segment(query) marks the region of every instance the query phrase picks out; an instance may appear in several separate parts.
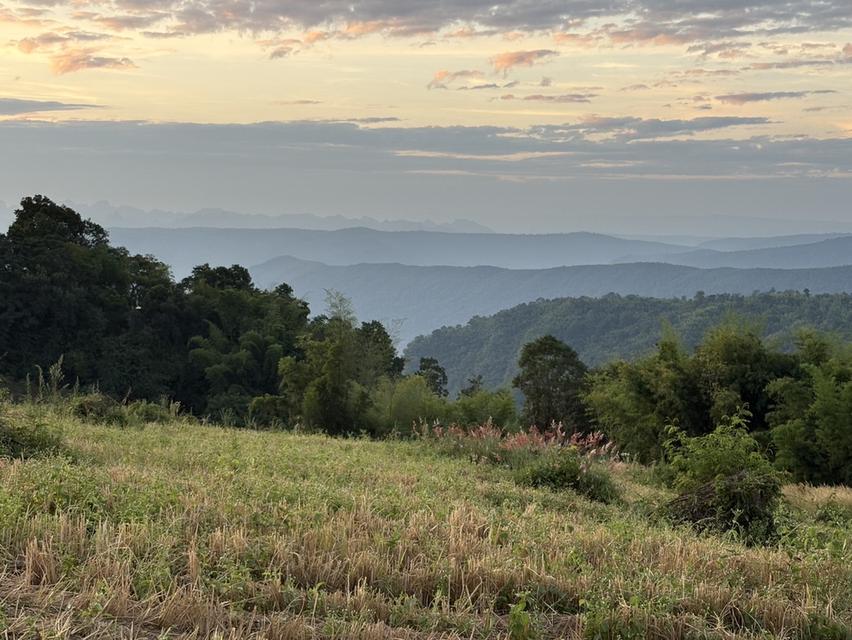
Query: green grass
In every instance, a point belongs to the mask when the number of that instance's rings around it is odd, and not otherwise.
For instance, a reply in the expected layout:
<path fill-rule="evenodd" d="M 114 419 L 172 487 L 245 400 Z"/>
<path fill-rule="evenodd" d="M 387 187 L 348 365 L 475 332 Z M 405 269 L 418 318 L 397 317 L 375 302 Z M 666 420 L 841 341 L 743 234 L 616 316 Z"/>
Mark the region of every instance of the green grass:
<path fill-rule="evenodd" d="M 635 466 L 611 465 L 624 500 L 607 506 L 574 493 L 518 486 L 510 470 L 445 456 L 423 442 L 330 439 L 322 436 L 229 430 L 183 422 L 127 428 L 87 424 L 45 408 L 17 407 L 17 419 L 49 420 L 62 427 L 66 453 L 33 459 L 0 461 L 0 632 L 15 638 L 514 638 L 850 638 L 852 625 L 852 491 L 790 487 L 782 519 L 782 537 L 773 547 L 749 548 L 735 541 L 670 527 L 653 514 L 667 495 L 642 481 L 648 474 Z"/>

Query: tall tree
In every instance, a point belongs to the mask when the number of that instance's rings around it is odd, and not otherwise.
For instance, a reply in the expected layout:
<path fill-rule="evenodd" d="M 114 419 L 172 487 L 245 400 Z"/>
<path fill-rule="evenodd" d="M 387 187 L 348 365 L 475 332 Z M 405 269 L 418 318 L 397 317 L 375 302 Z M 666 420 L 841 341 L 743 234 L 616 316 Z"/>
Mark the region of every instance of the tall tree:
<path fill-rule="evenodd" d="M 430 357 L 425 357 L 420 359 L 417 375 L 422 376 L 425 380 L 430 390 L 436 395 L 443 398 L 448 395 L 447 385 L 448 379 L 445 369 L 441 366 L 437 359 Z"/>
<path fill-rule="evenodd" d="M 570 431 L 584 431 L 588 424 L 583 403 L 580 396 L 587 370 L 574 349 L 549 334 L 523 346 L 519 362 L 520 373 L 514 378 L 513 385 L 524 394 L 524 405 L 523 418 L 530 425 L 547 427 L 554 422 L 561 423 Z"/>

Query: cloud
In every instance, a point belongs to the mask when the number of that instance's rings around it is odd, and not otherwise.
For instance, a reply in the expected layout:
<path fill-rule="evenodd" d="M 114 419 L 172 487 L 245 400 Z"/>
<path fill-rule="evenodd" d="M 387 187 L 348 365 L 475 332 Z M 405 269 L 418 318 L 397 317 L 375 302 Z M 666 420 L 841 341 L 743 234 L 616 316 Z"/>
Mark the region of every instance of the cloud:
<path fill-rule="evenodd" d="M 722 42 L 702 43 L 694 45 L 687 48 L 687 53 L 698 53 L 703 57 L 714 56 L 728 59 L 741 57 L 745 55 L 752 45 L 748 42 L 742 42 L 720 41 Z"/>
<path fill-rule="evenodd" d="M 753 63 L 743 68 L 743 70 L 755 70 L 759 71 L 768 70 L 789 69 L 805 67 L 815 67 L 832 66 L 836 61 L 824 59 L 794 59 L 792 60 Z"/>
<path fill-rule="evenodd" d="M 483 79 L 486 75 L 481 71 L 468 69 L 456 71 L 444 70 L 436 71 L 427 88 L 432 89 L 445 89 L 451 84 L 458 80 Z"/>
<path fill-rule="evenodd" d="M 500 85 L 496 83 L 483 83 L 481 84 L 458 87 L 457 90 L 463 91 L 467 91 L 486 90 L 503 88 L 506 85 Z"/>
<path fill-rule="evenodd" d="M 309 211 L 325 215 L 345 210 L 351 215 L 398 216 L 402 202 L 407 215 L 422 217 L 457 208 L 495 224 L 515 224 L 534 231 L 548 225 L 579 228 L 601 215 L 672 215 L 740 212 L 743 201 L 753 203 L 752 215 L 796 218 L 818 201 L 822 215 L 852 222 L 848 205 L 852 196 L 852 138 L 781 138 L 755 134 L 745 125 L 765 123 L 765 119 L 646 120 L 618 116 L 527 127 L 443 127 L 371 126 L 337 122 L 307 122 L 240 124 L 199 124 L 84 121 L 48 122 L 0 121 L 4 153 L 0 155 L 0 199 L 11 201 L 26 193 L 42 192 L 79 202 L 107 199 L 151 208 L 194 209 L 207 206 L 263 212 Z M 703 131 L 713 132 L 712 140 L 698 134 Z M 518 222 L 518 210 L 529 213 Z"/>
<path fill-rule="evenodd" d="M 315 105 L 322 104 L 322 102 L 318 100 L 310 99 L 298 99 L 294 100 L 282 100 L 274 101 L 273 104 L 283 106 L 295 106 L 306 105 Z"/>
<path fill-rule="evenodd" d="M 152 26 L 160 21 L 168 15 L 156 12 L 151 14 L 99 16 L 93 19 L 103 26 L 114 31 L 135 30 L 143 30 Z"/>
<path fill-rule="evenodd" d="M 500 99 L 506 101 L 516 100 L 548 102 L 555 103 L 589 103 L 593 98 L 597 97 L 597 94 L 587 93 L 572 93 L 570 94 L 549 95 L 541 94 L 535 94 L 519 97 L 512 94 L 503 95 Z"/>
<path fill-rule="evenodd" d="M 67 103 L 55 101 L 45 101 L 9 98 L 0 98 L 0 116 L 9 116 L 52 111 L 61 111 L 91 109 L 103 108 L 99 105 Z"/>
<path fill-rule="evenodd" d="M 716 99 L 721 102 L 732 104 L 741 105 L 749 103 L 771 101 L 783 99 L 800 99 L 812 95 L 837 93 L 833 90 L 818 90 L 816 91 L 789 91 L 767 92 L 758 92 L 731 94 L 717 96 Z"/>
<path fill-rule="evenodd" d="M 540 50 L 506 52 L 498 54 L 491 58 L 490 62 L 494 70 L 499 73 L 506 73 L 511 69 L 518 66 L 533 66 L 538 61 L 560 55 L 558 51 L 546 49 L 538 49 Z"/>
<path fill-rule="evenodd" d="M 59 47 L 79 43 L 86 43 L 109 39 L 113 37 L 107 34 L 79 31 L 68 31 L 63 33 L 53 32 L 47 32 L 34 36 L 23 38 L 13 43 L 23 53 L 29 54 L 41 50 L 50 50 Z"/>
<path fill-rule="evenodd" d="M 57 53 L 51 57 L 51 69 L 57 76 L 88 69 L 125 69 L 136 68 L 135 62 L 125 57 L 113 57 L 98 55 L 97 50 L 89 49 L 71 49 Z"/>
<path fill-rule="evenodd" d="M 396 38 L 435 34 L 449 39 L 500 34 L 512 38 L 551 30 L 558 44 L 590 46 L 605 40 L 620 44 L 640 44 L 659 45 L 709 43 L 743 37 L 844 31 L 852 26 L 852 5 L 846 0 L 785 0 L 779 3 L 762 0 L 543 0 L 373 0 L 369 2 L 279 0 L 85 0 L 30 0 L 31 10 L 39 11 L 46 5 L 75 9 L 83 5 L 102 23 L 118 30 L 143 28 L 156 34 L 169 31 L 183 34 L 228 31 L 256 34 L 281 34 L 294 31 L 311 32 L 323 39 L 351 39 L 379 33 Z M 29 17 L 21 10 L 4 10 L 4 20 L 41 19 Z"/>
<path fill-rule="evenodd" d="M 843 49 L 843 52 L 844 56 L 852 58 L 852 43 L 847 43 Z"/>
<path fill-rule="evenodd" d="M 559 32 L 552 35 L 554 40 L 558 44 L 566 46 L 572 46 L 586 48 L 598 45 L 603 39 L 599 34 L 586 34 L 566 32 Z"/>

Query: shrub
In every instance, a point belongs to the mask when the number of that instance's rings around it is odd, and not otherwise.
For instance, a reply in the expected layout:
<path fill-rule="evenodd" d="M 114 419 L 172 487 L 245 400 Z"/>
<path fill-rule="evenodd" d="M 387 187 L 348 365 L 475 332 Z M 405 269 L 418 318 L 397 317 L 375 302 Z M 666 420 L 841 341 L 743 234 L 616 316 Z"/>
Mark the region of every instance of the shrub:
<path fill-rule="evenodd" d="M 575 448 L 563 447 L 544 454 L 518 471 L 517 480 L 522 484 L 537 487 L 545 487 L 553 490 L 572 489 L 592 500 L 607 503 L 616 501 L 619 496 L 618 490 L 608 473 L 601 469 L 591 467 L 587 460 L 583 459 Z"/>
<path fill-rule="evenodd" d="M 504 428 L 516 425 L 518 416 L 514 399 L 508 390 L 500 390 L 493 392 L 485 390 L 479 390 L 466 395 L 462 395 L 454 402 L 449 405 L 449 412 L 455 422 L 462 425 L 475 425 L 482 424 L 490 420 Z"/>
<path fill-rule="evenodd" d="M 27 414 L 15 413 L 5 410 L 0 404 L 0 457 L 28 458 L 54 454 L 62 451 L 63 438 L 61 430 L 57 427 Z"/>
<path fill-rule="evenodd" d="M 86 421 L 122 425 L 127 425 L 127 415 L 123 406 L 112 398 L 98 391 L 74 396 L 70 402 L 71 412 L 77 417 Z"/>
<path fill-rule="evenodd" d="M 668 515 L 675 521 L 689 522 L 699 530 L 734 531 L 747 543 L 766 542 L 775 532 L 774 514 L 778 506 L 781 490 L 780 478 L 768 459 L 758 451 L 758 443 L 747 433 L 743 416 L 727 418 L 711 433 L 703 437 L 687 438 L 675 431 L 676 438 L 667 445 L 674 479 L 673 485 L 680 493 L 667 507 Z"/>
<path fill-rule="evenodd" d="M 288 398 L 282 396 L 269 394 L 253 398 L 249 405 L 249 420 L 263 427 L 278 427 L 287 423 L 290 412 L 290 404 Z"/>
<path fill-rule="evenodd" d="M 443 420 L 447 410 L 446 401 L 431 390 L 425 378 L 419 374 L 398 380 L 383 379 L 370 394 L 370 408 L 367 419 L 376 435 L 387 435 L 393 432 L 409 434 L 417 423 L 431 423 L 438 420 Z"/>
<path fill-rule="evenodd" d="M 159 423 L 161 424 L 170 422 L 175 416 L 173 412 L 165 406 L 144 400 L 140 400 L 131 403 L 126 407 L 125 412 L 127 417 L 130 421 L 143 424 L 154 423 Z"/>

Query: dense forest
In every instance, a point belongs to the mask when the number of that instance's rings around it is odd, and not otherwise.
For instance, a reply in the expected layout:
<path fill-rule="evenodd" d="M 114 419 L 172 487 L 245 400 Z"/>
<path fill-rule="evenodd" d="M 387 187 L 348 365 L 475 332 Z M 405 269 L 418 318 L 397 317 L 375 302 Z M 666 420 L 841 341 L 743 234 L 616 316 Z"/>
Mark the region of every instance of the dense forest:
<path fill-rule="evenodd" d="M 424 360 L 421 375 L 402 377 L 403 364 L 385 327 L 377 321 L 357 323 L 347 300 L 330 291 L 327 314 L 310 317 L 309 308 L 285 283 L 267 291 L 257 288 L 244 267 L 196 266 L 188 277 L 175 282 L 166 265 L 149 256 L 136 255 L 110 245 L 107 231 L 68 208 L 38 196 L 24 199 L 12 225 L 0 240 L 0 374 L 15 391 L 27 392 L 47 368 L 60 361 L 64 379 L 83 389 L 96 388 L 104 399 L 160 401 L 176 401 L 193 414 L 235 424 L 320 426 L 331 433 L 367 432 L 378 434 L 400 427 L 408 430 L 426 402 L 443 402 L 443 374 L 433 361 Z M 508 395 L 477 390 L 476 397 L 453 406 L 472 422 L 515 411 Z"/>
<path fill-rule="evenodd" d="M 523 304 L 488 317 L 475 317 L 464 326 L 446 327 L 414 340 L 405 351 L 406 358 L 415 362 L 422 357 L 435 357 L 447 371 L 449 391 L 454 392 L 460 389 L 470 375 L 481 375 L 486 388 L 495 388 L 509 384 L 517 372 L 517 361 L 523 345 L 543 335 L 551 334 L 575 348 L 584 362 L 595 367 L 617 359 L 628 359 L 646 354 L 654 348 L 666 327 L 671 327 L 687 347 L 694 347 L 710 329 L 721 321 L 734 316 L 750 320 L 761 335 L 784 350 L 790 350 L 797 329 L 807 327 L 835 334 L 840 338 L 852 339 L 852 294 L 811 294 L 806 291 L 761 293 L 745 296 L 728 294 L 708 295 L 698 294 L 693 297 L 672 299 L 609 295 L 598 298 L 564 298 Z"/>

